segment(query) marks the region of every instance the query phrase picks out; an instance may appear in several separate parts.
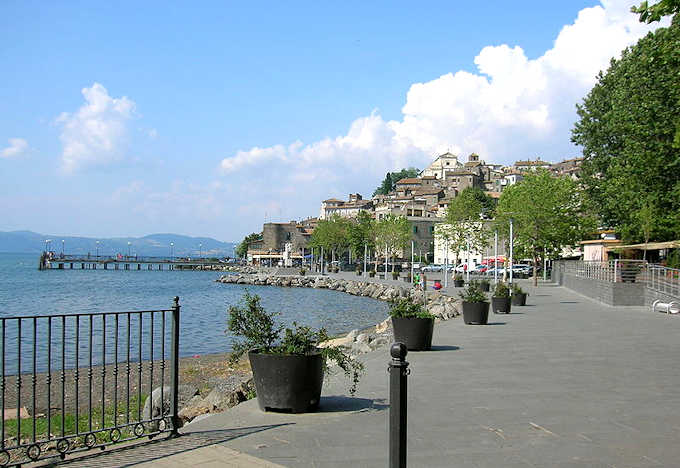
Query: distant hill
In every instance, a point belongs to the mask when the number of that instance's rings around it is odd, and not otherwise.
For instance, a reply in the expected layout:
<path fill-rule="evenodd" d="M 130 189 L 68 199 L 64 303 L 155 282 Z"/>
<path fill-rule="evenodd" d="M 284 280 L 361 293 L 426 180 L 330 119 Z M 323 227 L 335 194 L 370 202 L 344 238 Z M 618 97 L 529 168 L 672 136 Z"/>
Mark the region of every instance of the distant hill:
<path fill-rule="evenodd" d="M 85 254 L 90 253 L 95 256 L 98 248 L 99 255 L 113 255 L 117 253 L 126 254 L 128 250 L 128 242 L 130 242 L 130 253 L 142 256 L 166 256 L 170 255 L 171 248 L 170 244 L 173 243 L 172 252 L 174 256 L 198 256 L 199 252 L 204 256 L 227 257 L 233 257 L 236 244 L 231 242 L 222 242 L 208 237 L 192 237 L 175 234 L 153 234 L 138 238 L 117 238 L 101 239 L 81 237 L 57 236 L 25 231 L 0 232 L 0 252 L 33 253 L 39 253 L 45 249 L 45 240 L 50 239 L 50 250 L 61 254 L 62 243 L 64 239 L 64 251 L 68 254 Z"/>

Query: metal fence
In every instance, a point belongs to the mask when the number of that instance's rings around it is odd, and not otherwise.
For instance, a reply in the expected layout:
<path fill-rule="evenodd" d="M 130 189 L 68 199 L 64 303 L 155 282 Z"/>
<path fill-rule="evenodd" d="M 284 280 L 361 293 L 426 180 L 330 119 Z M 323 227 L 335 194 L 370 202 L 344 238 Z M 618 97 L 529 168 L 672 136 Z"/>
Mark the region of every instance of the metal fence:
<path fill-rule="evenodd" d="M 645 273 L 644 280 L 648 289 L 679 299 L 680 299 L 680 269 L 675 269 L 653 264 L 649 264 Z"/>
<path fill-rule="evenodd" d="M 570 274 L 578 277 L 608 282 L 634 282 L 640 277 L 644 278 L 648 265 L 646 261 L 642 260 L 625 260 L 617 259 L 609 261 L 570 261 L 560 262 L 560 267 L 564 273 Z"/>
<path fill-rule="evenodd" d="M 171 309 L 140 311 L 1 317 L 0 322 L 0 355 L 2 408 L 0 466 L 12 466 L 49 458 L 65 458 L 70 454 L 98 447 L 102 448 L 119 442 L 153 436 L 166 432 L 177 434 L 178 359 L 180 306 L 177 296 Z M 144 397 L 151 394 L 156 387 L 160 387 L 160 412 L 142 411 Z"/>

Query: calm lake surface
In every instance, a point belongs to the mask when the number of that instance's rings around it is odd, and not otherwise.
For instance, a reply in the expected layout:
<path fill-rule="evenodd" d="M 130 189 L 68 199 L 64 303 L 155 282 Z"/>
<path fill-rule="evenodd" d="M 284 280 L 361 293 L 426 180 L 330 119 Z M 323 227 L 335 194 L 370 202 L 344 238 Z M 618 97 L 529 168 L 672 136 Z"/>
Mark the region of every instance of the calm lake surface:
<path fill-rule="evenodd" d="M 12 254 L 0 253 L 0 317 L 55 314 L 165 309 L 171 308 L 173 296 L 180 296 L 181 314 L 180 356 L 187 356 L 230 351 L 231 338 L 225 334 L 227 308 L 238 303 L 246 290 L 261 297 L 266 310 L 280 312 L 279 320 L 287 324 L 295 322 L 315 327 L 325 327 L 331 335 L 376 324 L 388 315 L 388 305 L 376 300 L 323 289 L 293 288 L 282 288 L 267 286 L 247 286 L 215 283 L 222 273 L 205 271 L 81 270 L 80 264 L 74 265 L 74 269 L 38 271 L 38 254 Z M 27 347 L 25 357 L 29 358 L 33 332 L 30 321 L 24 320 L 22 348 Z M 17 347 L 12 341 L 13 331 L 7 328 L 7 352 Z M 46 342 L 46 331 L 38 326 L 37 335 L 41 343 Z M 13 363 L 7 362 L 6 374 L 12 373 Z M 57 324 L 52 336 L 61 334 Z M 145 349 L 143 359 L 149 357 Z M 92 331 L 98 331 L 96 322 Z M 94 363 L 102 361 L 95 356 Z"/>

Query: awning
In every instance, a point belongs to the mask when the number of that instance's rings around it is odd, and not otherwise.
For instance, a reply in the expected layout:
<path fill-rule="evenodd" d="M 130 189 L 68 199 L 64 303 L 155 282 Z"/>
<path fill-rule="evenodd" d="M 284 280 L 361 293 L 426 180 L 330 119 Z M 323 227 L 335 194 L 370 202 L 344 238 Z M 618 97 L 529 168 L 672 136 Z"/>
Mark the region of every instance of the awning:
<path fill-rule="evenodd" d="M 665 249 L 680 248 L 680 240 L 674 240 L 676 241 L 658 242 L 654 242 L 638 244 L 622 245 L 618 245 L 613 249 L 624 249 L 647 250 L 656 250 Z"/>

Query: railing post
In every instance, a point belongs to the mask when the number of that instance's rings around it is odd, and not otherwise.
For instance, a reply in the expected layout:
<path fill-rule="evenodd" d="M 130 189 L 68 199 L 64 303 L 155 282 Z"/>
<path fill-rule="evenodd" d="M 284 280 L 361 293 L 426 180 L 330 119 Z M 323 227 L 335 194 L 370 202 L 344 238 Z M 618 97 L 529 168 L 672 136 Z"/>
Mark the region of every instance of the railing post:
<path fill-rule="evenodd" d="M 178 405 L 179 368 L 179 339 L 180 313 L 179 296 L 174 297 L 174 304 L 172 308 L 172 327 L 171 331 L 172 335 L 171 342 L 171 392 L 172 397 L 171 402 L 172 436 L 177 436 L 180 421 L 178 415 L 179 410 Z"/>
<path fill-rule="evenodd" d="M 618 259 L 615 259 L 614 262 L 614 276 L 613 281 L 614 283 L 617 282 Z"/>
<path fill-rule="evenodd" d="M 388 367 L 388 371 L 390 375 L 390 391 L 389 428 L 389 468 L 405 468 L 407 456 L 407 375 L 409 374 L 408 363 L 405 359 L 408 351 L 406 346 L 402 343 L 394 343 L 391 348 L 390 352 L 392 359 Z"/>

